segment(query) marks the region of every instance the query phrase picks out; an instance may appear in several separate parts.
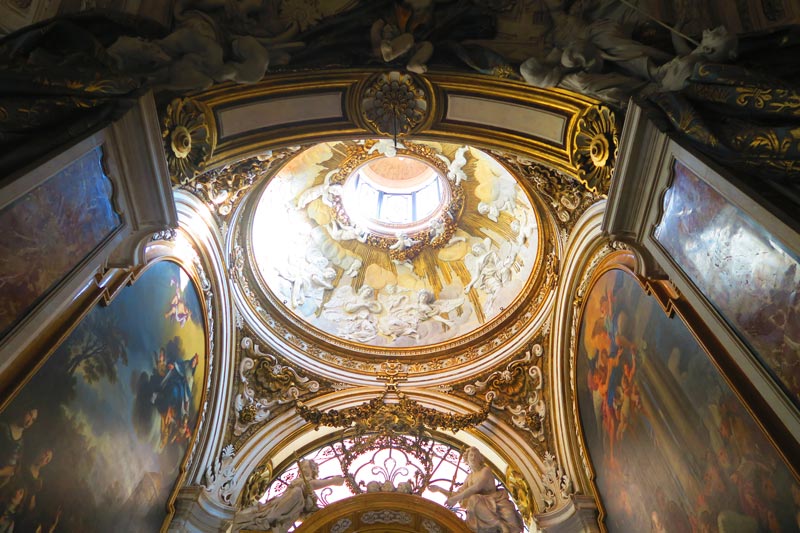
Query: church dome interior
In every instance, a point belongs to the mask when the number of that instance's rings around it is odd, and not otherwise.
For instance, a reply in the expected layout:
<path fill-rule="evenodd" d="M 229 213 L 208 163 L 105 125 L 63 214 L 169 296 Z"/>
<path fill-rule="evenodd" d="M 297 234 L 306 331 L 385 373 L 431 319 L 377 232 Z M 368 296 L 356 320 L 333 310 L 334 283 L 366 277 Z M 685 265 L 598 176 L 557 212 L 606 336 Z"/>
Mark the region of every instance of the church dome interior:
<path fill-rule="evenodd" d="M 121 531 L 285 533 L 728 532 L 794 531 L 800 523 L 800 205 L 797 103 L 800 99 L 800 7 L 790 0 L 692 3 L 681 0 L 377 0 L 185 0 L 126 2 L 52 0 L 0 1 L 0 464 L 0 531 Z"/>

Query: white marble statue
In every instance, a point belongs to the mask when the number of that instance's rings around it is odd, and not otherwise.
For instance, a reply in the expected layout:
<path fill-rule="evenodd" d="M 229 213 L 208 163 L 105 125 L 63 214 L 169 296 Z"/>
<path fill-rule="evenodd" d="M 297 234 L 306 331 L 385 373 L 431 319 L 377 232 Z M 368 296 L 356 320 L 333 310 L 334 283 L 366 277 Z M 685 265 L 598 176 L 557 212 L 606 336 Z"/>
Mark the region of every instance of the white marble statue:
<path fill-rule="evenodd" d="M 527 82 L 541 88 L 560 87 L 600 99 L 616 107 L 624 108 L 632 94 L 646 94 L 656 91 L 672 91 L 684 88 L 695 64 L 701 61 L 726 62 L 736 58 L 737 39 L 722 27 L 703 32 L 703 41 L 692 51 L 678 30 L 673 28 L 674 53 L 666 52 L 632 39 L 631 27 L 627 27 L 618 20 L 602 17 L 585 21 L 581 12 L 565 12 L 560 2 L 552 1 L 550 7 L 550 12 L 556 26 L 554 48 L 546 58 L 530 57 L 520 65 L 520 73 Z M 613 63 L 615 69 L 608 69 L 606 63 Z"/>
<path fill-rule="evenodd" d="M 233 524 L 233 531 L 248 529 L 271 531 L 275 533 L 287 533 L 297 520 L 308 514 L 318 510 L 314 491 L 332 485 L 341 485 L 344 481 L 343 476 L 335 476 L 324 479 L 318 479 L 319 471 L 318 465 L 314 461 L 306 460 L 299 460 L 299 466 L 300 474 L 296 479 L 292 480 L 284 493 L 270 500 L 263 504 L 259 503 L 254 506 L 240 511 L 236 513 Z"/>
<path fill-rule="evenodd" d="M 496 481 L 489 466 L 485 462 L 481 453 L 476 447 L 470 447 L 464 453 L 463 458 L 469 467 L 470 471 L 462 486 L 457 491 L 450 491 L 434 485 L 430 486 L 429 490 L 446 494 L 448 498 L 446 503 L 450 508 L 459 503 L 467 511 L 466 524 L 471 530 L 477 533 L 492 531 L 499 531 L 503 533 L 521 533 L 524 529 L 522 518 L 511 500 L 507 491 L 496 486 Z"/>
<path fill-rule="evenodd" d="M 282 34 L 271 37 L 248 35 L 246 31 L 239 33 L 230 31 L 219 23 L 232 16 L 245 19 L 255 10 L 260 9 L 261 2 L 242 2 L 199 0 L 182 0 L 176 3 L 174 10 L 175 28 L 165 38 L 149 40 L 122 36 L 108 48 L 108 54 L 121 72 L 145 75 L 154 88 L 182 91 L 207 89 L 215 83 L 230 81 L 241 83 L 253 83 L 262 79 L 270 63 L 283 63 L 289 59 L 285 50 L 302 47 L 301 43 L 287 43 L 297 32 L 296 26 L 289 27 Z M 226 16 L 217 15 L 224 9 Z M 265 30 L 259 27 L 259 34 Z"/>
<path fill-rule="evenodd" d="M 419 74 L 424 74 L 427 70 L 426 64 L 433 53 L 433 45 L 429 40 L 417 41 L 414 35 L 405 29 L 415 26 L 414 20 L 424 21 L 433 9 L 434 0 L 410 0 L 403 3 L 411 8 L 410 20 L 398 20 L 398 14 L 377 19 L 373 24 L 370 31 L 370 37 L 374 55 L 381 58 L 386 62 L 390 62 L 404 55 L 408 55 L 407 70 Z"/>
<path fill-rule="evenodd" d="M 736 59 L 738 48 L 738 40 L 735 34 L 730 34 L 723 25 L 716 28 L 704 30 L 700 45 L 694 49 L 678 56 L 660 67 L 658 72 L 659 84 L 664 90 L 675 91 L 685 88 L 696 64 L 703 62 L 725 63 Z M 677 48 L 680 41 L 675 40 Z"/>

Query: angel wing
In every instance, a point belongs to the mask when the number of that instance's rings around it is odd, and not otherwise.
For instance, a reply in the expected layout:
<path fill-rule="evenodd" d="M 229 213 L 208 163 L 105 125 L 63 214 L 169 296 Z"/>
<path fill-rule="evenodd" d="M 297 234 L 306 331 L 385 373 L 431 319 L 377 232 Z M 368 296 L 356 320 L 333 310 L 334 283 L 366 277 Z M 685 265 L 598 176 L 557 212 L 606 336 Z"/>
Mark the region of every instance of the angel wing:
<path fill-rule="evenodd" d="M 467 180 L 467 174 L 461 169 L 467 164 L 465 154 L 468 149 L 467 145 L 456 150 L 452 164 L 449 165 L 448 170 L 448 178 L 455 181 L 455 185 L 459 185 L 461 181 Z"/>

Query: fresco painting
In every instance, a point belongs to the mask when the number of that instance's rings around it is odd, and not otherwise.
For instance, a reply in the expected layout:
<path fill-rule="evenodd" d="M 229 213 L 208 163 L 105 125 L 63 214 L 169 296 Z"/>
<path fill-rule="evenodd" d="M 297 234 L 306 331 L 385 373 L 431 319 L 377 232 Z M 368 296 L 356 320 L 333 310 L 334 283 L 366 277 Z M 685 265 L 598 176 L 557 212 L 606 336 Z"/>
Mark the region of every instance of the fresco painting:
<path fill-rule="evenodd" d="M 587 298 L 581 319 L 577 359 L 577 379 L 579 410 L 586 446 L 596 474 L 596 484 L 607 514 L 605 523 L 611 532 L 786 532 L 800 529 L 800 486 L 679 317 L 670 320 L 652 297 L 647 296 L 631 274 L 615 269 L 603 273 L 595 282 Z"/>
<path fill-rule="evenodd" d="M 108 306 L 93 308 L 0 414 L 0 531 L 86 532 L 91 531 L 140 532 L 158 531 L 166 517 L 168 501 L 196 427 L 203 394 L 207 366 L 206 337 L 203 310 L 196 286 L 177 262 L 161 261 L 148 268 L 132 286 L 127 288 Z"/>
<path fill-rule="evenodd" d="M 99 147 L 85 154 L 39 186 L 0 210 L 0 226 L 4 229 L 0 234 L 0 337 L 4 334 L 62 279 L 77 266 L 120 225 L 120 218 L 114 210 L 111 198 L 112 192 L 111 184 L 102 167 L 103 150 Z"/>
<path fill-rule="evenodd" d="M 655 237 L 713 306 L 748 345 L 787 392 L 796 405 L 800 407 L 800 288 L 800 260 L 737 207 L 733 205 L 679 161 L 674 162 L 674 182 L 665 195 L 663 217 L 656 230 Z"/>

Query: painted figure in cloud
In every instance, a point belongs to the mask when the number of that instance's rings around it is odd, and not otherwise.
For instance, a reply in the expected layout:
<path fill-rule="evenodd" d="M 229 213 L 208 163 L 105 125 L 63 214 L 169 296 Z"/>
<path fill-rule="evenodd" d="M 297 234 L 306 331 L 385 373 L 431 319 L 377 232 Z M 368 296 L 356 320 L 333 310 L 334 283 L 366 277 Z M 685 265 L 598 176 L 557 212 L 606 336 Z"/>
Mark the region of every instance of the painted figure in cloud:
<path fill-rule="evenodd" d="M 172 340 L 154 356 L 154 367 L 152 373 L 142 372 L 138 379 L 136 404 L 134 408 L 134 422 L 140 434 L 147 434 L 149 430 L 148 422 L 157 413 L 160 419 L 159 449 L 164 449 L 167 445 L 188 440 L 192 434 L 189 425 L 192 407 L 192 387 L 195 371 L 199 363 L 199 354 L 195 353 L 192 357 L 184 359 L 181 355 L 180 339 L 176 337 Z"/>
<path fill-rule="evenodd" d="M 174 319 L 182 328 L 191 316 L 191 310 L 187 307 L 182 290 L 178 281 L 174 279 L 170 281 L 170 286 L 175 286 L 175 296 L 172 298 L 169 309 L 164 316 L 167 319 Z"/>
<path fill-rule="evenodd" d="M 614 454 L 615 445 L 622 437 L 630 419 L 631 409 L 640 405 L 640 395 L 634 380 L 636 365 L 636 345 L 628 338 L 626 333 L 629 326 L 627 313 L 616 308 L 612 291 L 610 290 L 600 298 L 600 315 L 595 322 L 591 335 L 595 350 L 595 357 L 589 361 L 588 388 L 592 393 L 596 419 L 604 431 L 607 441 L 610 465 L 616 465 L 616 458 Z"/>

